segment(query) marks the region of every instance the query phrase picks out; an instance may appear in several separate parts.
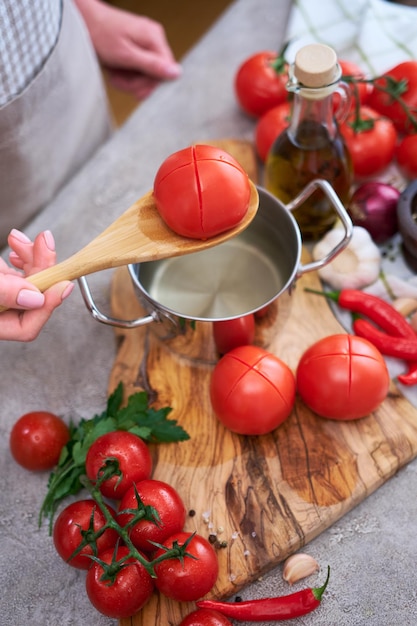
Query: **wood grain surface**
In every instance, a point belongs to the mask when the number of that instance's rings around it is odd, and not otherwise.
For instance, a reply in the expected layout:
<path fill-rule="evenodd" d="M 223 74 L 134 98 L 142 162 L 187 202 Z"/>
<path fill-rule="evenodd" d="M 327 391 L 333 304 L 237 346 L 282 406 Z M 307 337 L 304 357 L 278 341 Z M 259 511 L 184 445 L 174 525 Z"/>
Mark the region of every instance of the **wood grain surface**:
<path fill-rule="evenodd" d="M 188 510 L 194 510 L 196 515 L 187 517 L 186 529 L 208 536 L 213 533 L 226 547 L 218 547 L 220 574 L 210 597 L 228 597 L 278 564 L 293 552 L 301 548 L 374 491 L 417 454 L 417 411 L 392 384 L 387 398 L 377 411 L 363 419 L 344 423 L 324 419 L 315 415 L 297 398 L 291 416 L 271 434 L 258 437 L 239 436 L 227 431 L 217 420 L 211 408 L 208 389 L 211 373 L 217 358 L 209 322 L 198 322 L 194 329 L 187 326 L 181 337 L 163 338 L 164 330 L 158 321 L 134 330 L 116 329 L 117 355 L 109 381 L 109 393 L 123 380 L 127 394 L 146 389 L 157 407 L 168 405 L 174 408 L 169 416 L 176 420 L 190 433 L 190 441 L 153 446 L 154 477 L 172 484 L 180 493 Z M 306 292 L 304 287 L 321 288 L 316 272 L 301 277 L 292 293 L 281 296 L 267 316 L 257 323 L 256 341 L 284 360 L 295 371 L 300 356 L 309 345 L 327 335 L 344 331 L 325 300 Z M 155 593 L 151 600 L 138 615 L 120 622 L 121 626 L 178 626 L 182 618 L 196 606 L 173 602 Z M 143 315 L 143 310 L 136 297 L 126 267 L 115 272 L 112 288 L 112 312 L 114 316 L 129 319 Z M 242 142 L 229 145 L 229 152 L 239 152 Z M 308 261 L 308 253 L 303 250 L 303 262 Z M 250 159 L 248 169 L 255 164 Z"/>

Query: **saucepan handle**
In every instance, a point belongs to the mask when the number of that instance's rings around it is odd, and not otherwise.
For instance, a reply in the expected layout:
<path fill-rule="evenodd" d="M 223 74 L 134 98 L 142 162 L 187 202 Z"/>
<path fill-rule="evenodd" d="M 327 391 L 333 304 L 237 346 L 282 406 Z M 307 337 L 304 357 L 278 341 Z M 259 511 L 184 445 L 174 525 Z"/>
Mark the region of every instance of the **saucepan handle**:
<path fill-rule="evenodd" d="M 157 312 L 144 317 L 131 320 L 123 320 L 109 316 L 99 310 L 93 298 L 87 279 L 84 277 L 79 277 L 78 282 L 85 304 L 94 319 L 104 324 L 127 329 L 133 329 L 147 324 L 159 320 Z"/>
<path fill-rule="evenodd" d="M 353 230 L 353 224 L 350 217 L 337 194 L 329 182 L 322 179 L 317 179 L 312 181 L 298 194 L 296 198 L 286 205 L 286 209 L 291 211 L 297 208 L 305 202 L 317 189 L 321 189 L 326 196 L 338 215 L 342 224 L 344 230 L 344 234 L 340 241 L 329 253 L 322 258 L 300 266 L 297 271 L 297 278 L 303 274 L 308 272 L 317 270 L 331 262 L 336 256 L 346 248 L 352 238 Z"/>

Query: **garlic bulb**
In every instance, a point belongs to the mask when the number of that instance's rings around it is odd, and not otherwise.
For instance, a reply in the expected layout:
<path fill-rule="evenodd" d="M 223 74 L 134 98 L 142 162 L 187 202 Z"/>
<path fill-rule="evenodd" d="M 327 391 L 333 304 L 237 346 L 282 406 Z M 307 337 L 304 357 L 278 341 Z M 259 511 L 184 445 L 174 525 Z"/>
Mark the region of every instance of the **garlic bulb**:
<path fill-rule="evenodd" d="M 329 263 L 318 270 L 319 277 L 334 289 L 360 289 L 376 281 L 379 275 L 381 267 L 381 254 L 379 249 L 372 239 L 368 231 L 361 226 L 354 226 L 351 240 L 345 249 L 341 252 Z M 312 255 L 314 260 L 322 259 L 343 239 L 344 231 L 338 228 L 333 228 L 313 247 Z"/>
<path fill-rule="evenodd" d="M 311 556 L 305 553 L 298 553 L 291 556 L 285 561 L 283 571 L 283 579 L 291 585 L 319 570 L 319 566 L 316 560 Z"/>

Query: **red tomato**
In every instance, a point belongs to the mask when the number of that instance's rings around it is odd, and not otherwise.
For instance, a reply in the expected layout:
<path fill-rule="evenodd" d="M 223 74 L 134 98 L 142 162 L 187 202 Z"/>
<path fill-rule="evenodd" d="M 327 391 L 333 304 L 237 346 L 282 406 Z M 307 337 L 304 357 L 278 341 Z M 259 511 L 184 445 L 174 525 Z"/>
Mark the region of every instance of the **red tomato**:
<path fill-rule="evenodd" d="M 279 358 L 263 349 L 253 346 L 243 346 L 230 351 L 220 359 L 213 370 L 210 387 L 210 396 L 213 409 L 219 420 L 230 430 L 240 434 L 249 435 L 259 435 L 268 433 L 275 429 L 290 415 L 295 399 L 295 378 L 289 367 Z"/>
<path fill-rule="evenodd" d="M 87 499 L 74 502 L 69 505 L 60 513 L 55 522 L 53 530 L 53 540 L 56 549 L 61 558 L 71 566 L 80 569 L 89 569 L 93 562 L 87 555 L 93 555 L 93 550 L 91 545 L 86 544 L 78 554 L 70 559 L 71 555 L 78 549 L 83 539 L 90 542 L 94 540 L 93 534 L 99 531 L 106 523 L 106 518 L 93 499 Z M 115 546 L 119 536 L 116 530 L 108 528 L 96 540 L 96 551 L 102 551 Z M 106 507 L 115 519 L 115 512 L 110 506 Z"/>
<path fill-rule="evenodd" d="M 103 482 L 100 487 L 102 493 L 106 498 L 120 499 L 133 483 L 150 477 L 152 469 L 152 459 L 148 448 L 141 438 L 132 433 L 125 431 L 114 431 L 98 437 L 89 448 L 86 458 L 86 472 L 89 479 L 93 481 L 97 480 L 99 470 L 104 466 L 104 461 L 108 458 L 116 459 L 119 463 L 119 467 L 122 473 L 122 477 L 116 475 Z"/>
<path fill-rule="evenodd" d="M 361 105 L 365 104 L 368 101 L 373 89 L 372 83 L 366 83 L 360 82 L 352 83 L 348 82 L 352 96 L 351 108 L 354 108 L 358 98 Z M 342 70 L 342 82 L 344 78 L 351 77 L 359 79 L 367 78 L 364 72 L 356 63 L 344 60 L 339 60 L 339 64 Z M 336 105 L 341 95 L 334 93 Z"/>
<path fill-rule="evenodd" d="M 388 77 L 395 82 L 395 87 L 402 87 L 399 94 L 403 103 L 411 110 L 414 119 L 417 124 L 417 60 L 411 60 L 402 62 L 395 66 L 374 82 L 374 88 L 369 99 L 369 105 L 374 109 L 383 115 L 389 117 L 393 122 L 398 132 L 403 133 L 412 132 L 416 130 L 416 126 L 410 123 L 407 117 L 407 114 L 402 105 L 388 93 L 383 92 L 378 87 L 385 89 L 390 88 Z"/>
<path fill-rule="evenodd" d="M 353 420 L 366 416 L 377 408 L 385 398 L 388 392 L 390 380 L 385 362 L 381 354 L 369 341 L 346 333 L 328 336 L 312 345 L 302 356 L 299 362 L 296 374 L 298 392 L 307 406 L 322 417 L 339 420 Z"/>
<path fill-rule="evenodd" d="M 216 611 L 209 609 L 197 609 L 185 617 L 181 622 L 180 626 L 232 626 L 232 623 L 224 616 Z"/>
<path fill-rule="evenodd" d="M 255 336 L 255 318 L 253 314 L 244 316 L 231 320 L 219 321 L 213 322 L 213 335 L 216 346 L 219 353 L 223 354 L 239 346 L 253 343 Z"/>
<path fill-rule="evenodd" d="M 52 469 L 57 464 L 63 447 L 69 441 L 70 435 L 68 426 L 57 415 L 44 411 L 28 413 L 19 418 L 12 428 L 10 436 L 10 447 L 12 455 L 16 462 L 26 469 L 36 471 Z"/>
<path fill-rule="evenodd" d="M 117 619 L 128 618 L 137 613 L 147 602 L 153 593 L 154 585 L 152 578 L 141 563 L 131 557 L 124 562 L 129 564 L 121 569 L 113 582 L 102 578 L 104 570 L 101 564 L 95 562 L 87 572 L 86 581 L 86 589 L 89 600 L 98 611 L 106 616 Z M 99 553 L 98 558 L 105 563 L 109 564 L 113 561 L 114 549 L 110 549 Z M 127 547 L 122 546 L 117 549 L 116 560 L 119 561 L 128 555 L 129 551 Z"/>
<path fill-rule="evenodd" d="M 130 537 L 134 545 L 140 550 L 147 552 L 154 551 L 156 547 L 148 542 L 151 541 L 163 544 L 167 538 L 183 529 L 186 517 L 186 510 L 183 502 L 177 491 L 170 485 L 159 480 L 147 479 L 134 484 L 143 506 L 152 507 L 156 510 L 159 519 L 155 521 L 143 519 L 130 528 Z M 119 507 L 118 521 L 121 526 L 126 526 L 133 518 L 133 514 L 122 512 L 126 510 L 141 510 L 137 500 L 134 485 L 128 489 L 123 497 Z"/>
<path fill-rule="evenodd" d="M 417 134 L 404 136 L 397 146 L 396 151 L 396 158 L 397 164 L 402 174 L 407 178 L 411 180 L 417 178 Z"/>
<path fill-rule="evenodd" d="M 164 546 L 170 549 L 176 541 L 180 547 L 192 536 L 191 542 L 187 545 L 186 552 L 192 556 L 185 556 L 182 561 L 177 558 L 164 560 L 155 566 L 156 579 L 155 584 L 159 591 L 168 597 L 180 602 L 196 601 L 210 591 L 215 584 L 218 574 L 218 563 L 217 556 L 211 544 L 202 536 L 186 532 L 180 532 L 173 535 L 165 541 Z M 157 558 L 166 552 L 163 549 L 158 549 L 153 558 Z"/>
<path fill-rule="evenodd" d="M 235 77 L 234 89 L 237 99 L 242 109 L 250 115 L 258 117 L 273 107 L 285 101 L 287 96 L 286 84 L 288 80 L 288 65 L 279 54 L 273 51 L 261 51 L 246 59 L 240 66 Z"/>
<path fill-rule="evenodd" d="M 154 197 L 157 208 L 162 218 L 173 231 L 185 237 L 206 239 L 232 228 L 242 221 L 248 210 L 251 193 L 251 189 L 248 176 L 238 162 L 224 150 L 208 145 L 195 145 L 176 152 L 167 158 L 159 168 L 154 181 Z"/>
<path fill-rule="evenodd" d="M 270 305 L 268 305 L 258 310 L 254 313 L 255 320 L 259 320 L 262 319 L 268 315 L 270 309 Z"/>
<path fill-rule="evenodd" d="M 360 120 L 373 120 L 373 127 L 368 130 L 361 130 L 355 132 L 356 113 L 354 111 L 350 114 L 345 122 L 339 127 L 351 156 L 354 174 L 356 178 L 362 178 L 377 174 L 382 171 L 390 164 L 394 157 L 397 139 L 397 134 L 394 125 L 390 119 L 381 117 L 380 114 L 368 107 L 360 107 Z"/>
<path fill-rule="evenodd" d="M 255 145 L 259 158 L 264 162 L 276 138 L 284 129 L 288 127 L 291 109 L 291 106 L 289 102 L 285 102 L 270 109 L 260 117 L 256 125 L 255 132 Z"/>

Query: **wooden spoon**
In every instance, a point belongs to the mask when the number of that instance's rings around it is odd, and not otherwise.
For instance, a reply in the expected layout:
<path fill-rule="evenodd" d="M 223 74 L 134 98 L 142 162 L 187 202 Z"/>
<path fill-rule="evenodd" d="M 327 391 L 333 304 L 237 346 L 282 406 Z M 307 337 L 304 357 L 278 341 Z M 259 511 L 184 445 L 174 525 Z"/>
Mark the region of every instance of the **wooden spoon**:
<path fill-rule="evenodd" d="M 217 245 L 237 235 L 249 225 L 255 216 L 259 205 L 258 191 L 251 181 L 251 195 L 249 207 L 246 216 L 237 226 L 218 235 L 205 240 L 186 238 L 175 233 L 167 226 L 158 213 L 151 191 L 138 200 L 106 229 L 82 249 L 64 261 L 26 278 L 42 291 L 63 280 L 73 280 L 95 272 L 133 263 L 152 261 L 164 258 L 178 256 L 200 251 Z"/>

